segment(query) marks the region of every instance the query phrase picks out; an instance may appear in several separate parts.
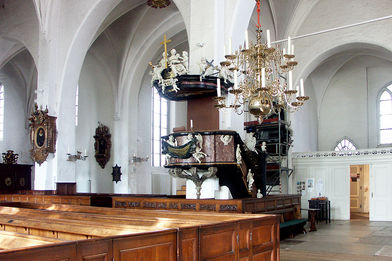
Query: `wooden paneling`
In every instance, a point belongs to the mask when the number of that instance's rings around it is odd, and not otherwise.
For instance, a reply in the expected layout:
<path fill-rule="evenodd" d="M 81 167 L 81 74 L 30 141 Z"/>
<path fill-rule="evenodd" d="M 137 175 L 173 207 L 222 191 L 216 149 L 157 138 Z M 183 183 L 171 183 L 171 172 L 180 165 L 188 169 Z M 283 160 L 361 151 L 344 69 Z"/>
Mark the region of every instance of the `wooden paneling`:
<path fill-rule="evenodd" d="M 181 229 L 179 232 L 179 254 L 180 260 L 195 261 L 199 260 L 198 253 L 199 238 L 198 237 L 198 228 L 188 228 L 186 229 Z"/>
<path fill-rule="evenodd" d="M 112 240 L 110 239 L 104 239 L 100 240 L 95 240 L 81 241 L 77 243 L 77 260 L 80 261 L 112 261 L 113 255 Z"/>
<path fill-rule="evenodd" d="M 238 248 L 236 228 L 236 223 L 226 223 L 222 224 L 213 226 L 208 226 L 200 228 L 200 259 L 203 260 L 215 261 L 222 260 L 236 260 L 238 253 Z"/>
<path fill-rule="evenodd" d="M 188 100 L 187 117 L 188 121 L 187 122 L 187 129 L 190 130 L 190 120 L 193 119 L 193 130 L 197 131 L 218 130 L 219 128 L 219 111 L 214 107 L 215 103 L 214 99 L 211 97 L 205 97 L 201 98 Z"/>
<path fill-rule="evenodd" d="M 17 202 L 43 203 L 48 204 L 66 204 L 79 205 L 90 206 L 90 197 L 88 196 L 78 196 L 56 195 L 46 195 L 24 194 L 0 194 L 0 201 Z"/>
<path fill-rule="evenodd" d="M 113 239 L 113 245 L 114 259 L 117 261 L 142 260 L 157 261 L 172 261 L 176 260 L 176 251 L 177 247 L 176 245 L 177 231 L 171 229 L 171 231 L 156 233 L 151 233 L 143 235 L 139 235 L 130 237 L 124 237 L 116 239 Z"/>
<path fill-rule="evenodd" d="M 56 183 L 56 194 L 61 195 L 72 195 L 76 194 L 76 183 Z"/>
<path fill-rule="evenodd" d="M 41 261 L 76 261 L 76 243 L 61 243 L 61 245 L 49 246 L 43 246 L 36 248 L 34 248 L 19 250 L 0 251 L 0 260 L 5 261 L 36 261 L 34 260 Z"/>
<path fill-rule="evenodd" d="M 131 197 L 113 197 L 113 206 L 117 208 L 150 209 L 180 210 L 187 211 L 208 211 L 227 212 L 242 213 L 242 200 L 199 200 L 185 199 L 155 198 Z"/>

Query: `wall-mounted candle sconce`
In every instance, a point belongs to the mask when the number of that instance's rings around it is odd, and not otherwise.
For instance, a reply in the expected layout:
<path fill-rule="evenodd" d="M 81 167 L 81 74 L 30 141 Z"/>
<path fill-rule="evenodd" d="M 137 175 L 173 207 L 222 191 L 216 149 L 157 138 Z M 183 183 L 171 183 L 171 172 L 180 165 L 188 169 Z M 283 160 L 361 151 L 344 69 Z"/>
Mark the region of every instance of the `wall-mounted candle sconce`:
<path fill-rule="evenodd" d="M 88 156 L 86 154 L 86 150 L 84 154 L 86 155 L 83 155 L 82 156 L 82 152 L 78 151 L 77 151 L 76 155 L 72 155 L 69 153 L 67 153 L 68 159 L 67 157 L 67 161 L 70 161 L 75 162 L 77 160 L 86 160 L 86 159 Z"/>
<path fill-rule="evenodd" d="M 149 157 L 147 156 L 143 158 L 144 157 L 139 157 L 135 155 L 137 154 L 134 154 L 131 159 L 131 163 L 136 163 L 147 162 L 149 159 Z"/>

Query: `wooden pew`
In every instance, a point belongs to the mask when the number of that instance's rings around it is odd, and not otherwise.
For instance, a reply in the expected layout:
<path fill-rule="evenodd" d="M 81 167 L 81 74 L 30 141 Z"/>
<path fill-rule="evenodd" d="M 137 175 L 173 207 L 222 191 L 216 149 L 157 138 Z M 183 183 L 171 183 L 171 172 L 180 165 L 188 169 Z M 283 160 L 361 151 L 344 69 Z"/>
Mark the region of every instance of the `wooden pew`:
<path fill-rule="evenodd" d="M 112 200 L 112 206 L 116 208 L 124 208 L 164 210 L 197 211 L 202 211 L 230 213 L 264 213 L 270 211 L 300 206 L 301 199 L 301 195 L 270 195 L 261 199 L 254 198 L 250 198 L 231 200 L 213 200 L 215 199 L 192 200 L 181 198 L 173 198 L 145 195 L 144 197 L 141 195 L 108 195 Z M 62 195 L 34 195 L 28 194 L 24 195 L 14 194 L 0 194 L 0 201 L 15 202 L 58 204 L 82 205 L 87 206 L 91 204 L 91 198 L 95 197 L 90 194 L 85 195 L 79 194 L 74 196 Z"/>
<path fill-rule="evenodd" d="M 75 261 L 89 260 L 100 261 L 119 260 L 127 260 L 176 261 L 176 229 L 159 232 L 154 232 L 129 236 L 110 237 L 102 239 L 92 239 L 88 240 L 67 242 L 49 245 L 44 245 L 32 248 L 17 249 L 0 251 L 0 260 L 5 261 L 56 261 L 60 260 Z"/>
<path fill-rule="evenodd" d="M 102 231 L 112 229 L 113 233 L 117 230 L 112 225 L 123 230 L 131 229 L 137 226 L 139 230 L 145 229 L 145 233 L 135 232 L 129 236 L 117 236 L 111 239 L 113 256 L 117 258 L 122 252 L 125 257 L 135 257 L 139 251 L 143 251 L 139 254 L 147 256 L 168 251 L 175 245 L 174 258 L 164 259 L 162 256 L 160 260 L 220 260 L 246 260 L 253 257 L 262 260 L 279 260 L 279 226 L 277 222 L 277 216 L 269 215 L 243 215 L 194 212 L 160 211 L 125 209 L 112 209 L 80 206 L 21 203 L 11 203 L 12 207 L 0 206 L 0 218 L 5 215 L 5 220 L 10 217 L 3 213 L 11 212 L 16 224 L 18 221 L 21 226 L 23 222 L 31 228 L 31 222 L 40 219 L 52 223 L 50 228 L 63 229 L 67 223 L 71 228 L 73 234 L 83 226 L 89 229 L 97 235 L 97 230 L 91 229 L 98 226 L 104 241 L 111 237 L 104 236 Z M 152 238 L 151 233 L 162 233 L 162 239 L 165 243 L 156 245 L 157 234 Z M 132 250 L 137 241 L 142 243 L 144 250 Z M 99 239 L 90 239 L 85 242 L 96 242 L 103 245 Z M 149 232 L 148 229 L 161 230 L 157 232 Z M 171 235 L 172 228 L 176 232 Z M 104 255 L 111 255 L 103 251 Z M 14 207 L 19 204 L 19 208 Z M 34 226 L 39 226 L 35 222 Z"/>
<path fill-rule="evenodd" d="M 28 235 L 21 233 L 12 232 L 4 231 L 0 231 L 0 250 L 5 250 L 23 248 L 42 245 L 51 244 L 56 243 L 63 242 L 63 240 L 38 236 Z"/>

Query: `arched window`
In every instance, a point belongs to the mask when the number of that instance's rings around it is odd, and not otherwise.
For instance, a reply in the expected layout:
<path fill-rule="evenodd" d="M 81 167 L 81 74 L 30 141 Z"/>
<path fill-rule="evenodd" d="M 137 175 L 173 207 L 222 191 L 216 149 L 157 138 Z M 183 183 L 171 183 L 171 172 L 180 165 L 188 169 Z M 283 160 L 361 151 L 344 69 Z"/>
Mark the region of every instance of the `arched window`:
<path fill-rule="evenodd" d="M 379 144 L 391 144 L 392 142 L 392 84 L 382 89 L 379 94 L 378 105 L 379 135 Z"/>
<path fill-rule="evenodd" d="M 156 89 L 152 88 L 153 91 L 152 96 L 153 96 L 152 101 L 152 158 L 152 166 L 157 167 L 165 165 L 165 157 L 161 153 L 161 136 L 168 135 L 168 130 L 169 106 L 168 108 L 169 102 L 165 99 L 160 97 Z"/>
<path fill-rule="evenodd" d="M 339 141 L 335 147 L 334 151 L 342 151 L 353 150 L 357 150 L 357 147 L 349 138 L 345 137 Z"/>
<path fill-rule="evenodd" d="M 1 82 L 0 84 L 0 139 L 2 142 L 4 135 L 4 86 Z"/>

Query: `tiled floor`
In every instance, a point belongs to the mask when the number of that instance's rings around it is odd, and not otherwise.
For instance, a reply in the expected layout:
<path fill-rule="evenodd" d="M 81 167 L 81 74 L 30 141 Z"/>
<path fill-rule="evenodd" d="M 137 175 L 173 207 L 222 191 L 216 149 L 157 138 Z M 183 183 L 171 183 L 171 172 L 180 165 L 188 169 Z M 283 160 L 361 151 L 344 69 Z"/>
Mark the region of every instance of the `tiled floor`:
<path fill-rule="evenodd" d="M 362 219 L 347 221 L 332 221 L 331 224 L 319 223 L 317 226 L 317 231 L 299 235 L 292 239 L 286 239 L 281 241 L 281 261 L 313 260 L 317 261 L 326 260 L 337 260 L 341 261 L 350 260 L 392 260 L 392 222 L 372 222 Z"/>

